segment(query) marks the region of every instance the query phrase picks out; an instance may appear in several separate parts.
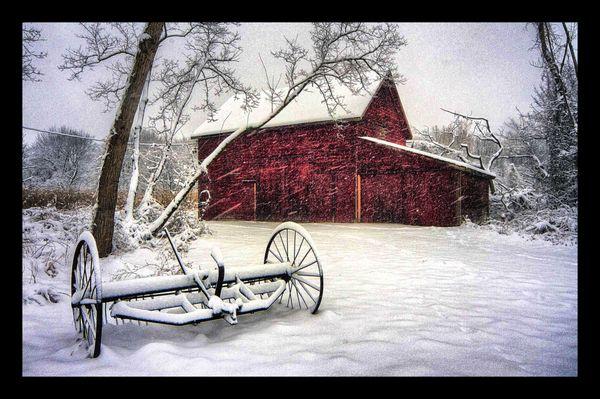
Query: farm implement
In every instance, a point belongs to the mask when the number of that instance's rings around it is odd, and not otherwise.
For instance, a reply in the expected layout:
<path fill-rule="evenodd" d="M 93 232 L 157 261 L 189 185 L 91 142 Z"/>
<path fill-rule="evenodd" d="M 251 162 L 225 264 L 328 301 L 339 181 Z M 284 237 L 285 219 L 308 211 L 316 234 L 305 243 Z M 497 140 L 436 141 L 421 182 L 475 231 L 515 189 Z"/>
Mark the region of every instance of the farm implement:
<path fill-rule="evenodd" d="M 239 315 L 268 309 L 277 301 L 291 308 L 304 308 L 313 313 L 317 312 L 323 295 L 323 272 L 316 248 L 310 235 L 304 228 L 294 222 L 285 222 L 276 227 L 267 244 L 262 264 L 248 264 L 235 267 L 225 266 L 222 256 L 218 248 L 213 248 L 211 256 L 216 265 L 212 267 L 191 268 L 185 265 L 167 229 L 163 230 L 183 274 L 150 277 L 108 282 L 101 282 L 101 265 L 94 238 L 90 232 L 83 232 L 79 237 L 73 253 L 71 281 L 71 305 L 76 329 L 92 358 L 100 355 L 103 324 L 130 321 L 176 325 L 184 325 L 222 318 L 231 324 L 237 324 Z"/>

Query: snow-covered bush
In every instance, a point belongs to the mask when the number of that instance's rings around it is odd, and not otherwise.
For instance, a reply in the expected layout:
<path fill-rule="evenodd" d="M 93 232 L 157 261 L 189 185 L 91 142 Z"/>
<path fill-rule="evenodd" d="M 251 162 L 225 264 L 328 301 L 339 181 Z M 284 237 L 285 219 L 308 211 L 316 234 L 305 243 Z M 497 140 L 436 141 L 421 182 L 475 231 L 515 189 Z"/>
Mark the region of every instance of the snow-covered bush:
<path fill-rule="evenodd" d="M 500 195 L 493 196 L 491 203 L 491 218 L 488 226 L 502 234 L 516 233 L 526 237 L 548 240 L 556 244 L 577 245 L 578 235 L 577 228 L 578 206 L 565 206 L 554 208 L 548 206 L 543 196 L 527 190 L 523 190 L 514 194 L 509 201 Z"/>
<path fill-rule="evenodd" d="M 22 204 L 23 208 L 41 207 L 45 208 L 52 207 L 59 209 L 75 209 L 93 205 L 95 192 L 92 190 L 83 190 L 65 189 L 53 187 L 46 187 L 29 186 L 23 187 L 22 194 Z"/>
<path fill-rule="evenodd" d="M 61 285 L 59 281 L 70 280 L 69 251 L 79 234 L 89 223 L 91 208 L 85 208 L 75 211 L 58 210 L 53 207 L 34 207 L 23 210 L 22 238 L 23 250 L 22 258 L 23 288 L 23 302 L 28 303 L 58 302 L 62 296 L 70 294 L 55 288 Z"/>
<path fill-rule="evenodd" d="M 88 189 L 92 188 L 97 178 L 99 159 L 97 155 L 98 144 L 91 140 L 92 136 L 84 132 L 64 126 L 59 128 L 53 127 L 48 130 L 55 133 L 40 133 L 32 144 L 26 148 L 23 154 L 23 180 L 26 185 L 34 185 L 38 187 L 59 187 L 65 189 Z"/>
<path fill-rule="evenodd" d="M 66 297 L 67 293 L 57 290 L 54 286 L 44 285 L 35 283 L 31 284 L 23 285 L 23 304 L 31 304 L 44 305 L 47 303 L 56 303 L 60 301 Z"/>
<path fill-rule="evenodd" d="M 134 248 L 142 244 L 153 246 L 155 238 L 150 235 L 147 229 L 147 225 L 156 219 L 165 208 L 152 197 L 150 203 L 146 204 L 139 209 L 136 221 L 127 221 L 124 214 L 118 211 L 116 216 L 115 235 L 113 239 L 113 244 L 116 248 L 125 250 Z M 196 239 L 204 234 L 213 234 L 204 220 L 199 220 L 197 211 L 193 209 L 180 208 L 169 220 L 166 226 L 177 245 L 178 250 L 186 252 L 188 248 L 188 243 Z"/>
<path fill-rule="evenodd" d="M 91 219 L 92 207 L 85 207 L 74 210 L 60 210 L 53 207 L 31 207 L 23 210 L 22 240 L 23 246 L 22 267 L 23 289 L 23 302 L 41 304 L 59 302 L 71 294 L 58 288 L 70 280 L 71 261 L 71 252 L 78 236 L 83 230 L 88 229 Z M 123 212 L 118 211 L 115 218 L 115 230 L 113 241 L 116 253 L 130 252 L 142 247 L 150 247 L 156 254 L 156 258 L 141 265 L 126 265 L 116 278 L 132 278 L 144 275 L 156 275 L 175 274 L 179 272 L 179 267 L 173 256 L 169 245 L 163 237 L 143 237 L 144 225 L 139 223 L 126 223 Z M 212 234 L 204 221 L 199 221 L 195 212 L 182 209 L 176 213 L 167 226 L 179 251 L 185 253 L 189 248 L 190 243 L 204 234 Z M 160 205 L 157 209 L 151 212 L 160 212 Z"/>

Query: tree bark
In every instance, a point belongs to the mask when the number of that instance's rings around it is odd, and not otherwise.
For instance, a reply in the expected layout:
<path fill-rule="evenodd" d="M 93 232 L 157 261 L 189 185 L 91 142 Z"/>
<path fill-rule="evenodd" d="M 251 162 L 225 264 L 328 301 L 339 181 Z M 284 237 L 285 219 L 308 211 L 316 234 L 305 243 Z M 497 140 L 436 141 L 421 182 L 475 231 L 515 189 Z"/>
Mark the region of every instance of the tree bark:
<path fill-rule="evenodd" d="M 548 115 L 548 125 L 545 129 L 546 142 L 548 147 L 548 172 L 549 180 L 548 189 L 550 206 L 555 207 L 561 206 L 566 203 L 574 205 L 576 200 L 576 185 L 572 183 L 574 179 L 573 172 L 576 168 L 576 158 L 570 155 L 571 148 L 576 146 L 576 132 L 578 127 L 576 118 L 571 109 L 566 86 L 555 59 L 551 45 L 550 27 L 545 23 L 538 23 L 538 32 L 542 56 L 546 65 L 546 71 L 548 75 L 545 99 Z"/>
<path fill-rule="evenodd" d="M 538 23 L 538 32 L 542 56 L 551 75 L 557 90 L 561 97 L 567 113 L 575 129 L 577 129 L 577 122 L 571 110 L 567 95 L 567 90 L 558 68 L 554 59 L 554 55 L 550 47 L 551 43 L 547 33 L 546 23 Z"/>
<path fill-rule="evenodd" d="M 152 66 L 148 73 L 142 94 L 141 102 L 137 114 L 136 126 L 134 126 L 133 131 L 134 136 L 133 143 L 134 147 L 132 153 L 132 171 L 127 199 L 125 207 L 125 219 L 129 222 L 133 221 L 135 196 L 137 192 L 139 180 L 139 156 L 140 138 L 142 130 L 145 112 L 149 98 L 149 88 L 151 77 Z"/>
<path fill-rule="evenodd" d="M 150 205 L 152 198 L 154 189 L 162 173 L 169 154 L 171 150 L 171 146 L 175 135 L 181 126 L 180 125 L 181 118 L 183 114 L 184 109 L 191 99 L 193 92 L 193 88 L 188 91 L 186 98 L 179 107 L 176 119 L 175 118 L 169 133 L 164 133 L 168 136 L 163 150 L 159 164 L 150 176 L 142 200 L 139 205 L 139 210 Z"/>
<path fill-rule="evenodd" d="M 568 29 L 566 25 L 563 21 L 562 25 L 566 36 L 567 45 L 570 52 L 573 66 L 574 67 L 575 75 L 578 78 L 577 72 L 578 68 L 577 60 L 575 54 L 574 49 L 572 44 L 572 40 Z"/>
<path fill-rule="evenodd" d="M 100 257 L 105 257 L 111 253 L 114 228 L 114 216 L 116 208 L 118 185 L 129 136 L 145 81 L 155 57 L 159 44 L 159 40 L 164 26 L 164 22 L 150 22 L 146 26 L 138 47 L 122 100 L 108 138 L 97 190 L 97 197 L 92 225 L 92 233 L 95 237 Z"/>

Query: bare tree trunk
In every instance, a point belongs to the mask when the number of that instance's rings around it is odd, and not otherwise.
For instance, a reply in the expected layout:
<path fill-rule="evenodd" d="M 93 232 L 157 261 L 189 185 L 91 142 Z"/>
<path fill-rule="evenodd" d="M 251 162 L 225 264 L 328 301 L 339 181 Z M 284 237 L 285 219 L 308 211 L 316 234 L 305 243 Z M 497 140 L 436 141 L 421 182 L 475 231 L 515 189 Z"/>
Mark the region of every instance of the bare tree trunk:
<path fill-rule="evenodd" d="M 149 179 L 142 199 L 140 203 L 139 208 L 141 210 L 150 205 L 152 198 L 155 186 L 164 168 L 170 148 L 170 143 L 166 143 L 164 147 L 161 156 L 161 158 L 158 165 L 151 175 Z"/>
<path fill-rule="evenodd" d="M 541 52 L 545 62 L 554 82 L 558 92 L 562 98 L 565 108 L 574 128 L 577 129 L 577 122 L 572 112 L 571 107 L 568 101 L 567 90 L 563 80 L 560 74 L 559 69 L 554 59 L 554 55 L 551 48 L 550 49 L 551 43 L 549 41 L 548 33 L 546 23 L 538 23 L 538 32 L 540 43 Z"/>
<path fill-rule="evenodd" d="M 129 222 L 133 221 L 133 209 L 134 205 L 135 197 L 137 190 L 139 178 L 139 146 L 141 130 L 141 125 L 134 127 L 133 149 L 131 159 L 132 169 L 127 197 L 124 212 L 125 210 L 125 219 Z"/>
<path fill-rule="evenodd" d="M 125 209 L 126 220 L 131 221 L 133 220 L 134 203 L 139 181 L 139 151 L 140 139 L 144 118 L 145 112 L 149 98 L 149 87 L 151 75 L 151 68 L 149 69 L 144 88 L 142 93 L 142 97 L 137 117 L 138 116 L 134 130 L 134 147 L 132 153 L 132 171 L 129 188 L 128 195 L 126 202 Z"/>
<path fill-rule="evenodd" d="M 164 26 L 164 22 L 149 22 L 146 27 L 141 37 L 133 64 L 132 70 L 128 78 L 126 88 L 112 128 L 107 143 L 97 190 L 97 197 L 92 225 L 92 233 L 96 240 L 100 257 L 105 257 L 112 252 L 112 241 L 114 230 L 114 217 L 116 206 L 119 178 L 132 124 L 137 109 L 144 84 L 159 45 L 159 40 Z"/>
<path fill-rule="evenodd" d="M 143 209 L 150 205 L 155 187 L 162 173 L 169 154 L 171 150 L 171 148 L 175 135 L 181 127 L 180 124 L 184 109 L 189 102 L 192 96 L 193 90 L 190 90 L 184 100 L 179 107 L 176 117 L 173 122 L 169 133 L 167 133 L 167 139 L 158 165 L 150 176 L 141 202 L 138 209 Z"/>
<path fill-rule="evenodd" d="M 570 52 L 573 65 L 575 73 L 575 76 L 578 77 L 577 74 L 578 66 L 577 61 L 576 59 L 571 37 L 567 27 L 565 23 L 563 21 L 562 25 L 565 32 L 567 44 L 568 47 Z"/>
<path fill-rule="evenodd" d="M 538 23 L 538 36 L 540 44 L 540 50 L 546 67 L 547 81 L 546 95 L 548 125 L 545 129 L 546 143 L 548 147 L 548 167 L 549 181 L 548 186 L 549 202 L 552 207 L 561 206 L 566 202 L 574 205 L 576 198 L 576 187 L 573 183 L 573 170 L 576 170 L 576 158 L 569 155 L 570 148 L 576 147 L 576 138 L 578 126 L 576 117 L 572 110 L 565 81 L 555 60 L 552 45 L 552 36 L 551 27 L 546 23 Z"/>

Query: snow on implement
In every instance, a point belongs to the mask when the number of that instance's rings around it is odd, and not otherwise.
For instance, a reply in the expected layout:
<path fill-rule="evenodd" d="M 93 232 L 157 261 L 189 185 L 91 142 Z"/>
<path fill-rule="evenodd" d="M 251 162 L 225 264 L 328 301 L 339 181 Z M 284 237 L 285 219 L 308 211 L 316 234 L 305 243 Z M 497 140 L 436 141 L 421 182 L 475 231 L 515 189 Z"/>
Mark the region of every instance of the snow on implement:
<path fill-rule="evenodd" d="M 276 227 L 266 247 L 263 264 L 234 267 L 225 267 L 220 251 L 215 247 L 210 253 L 217 267 L 193 269 L 184 264 L 172 240 L 168 230 L 164 230 L 183 273 L 179 275 L 150 277 L 102 283 L 100 262 L 94 238 L 90 232 L 83 232 L 78 239 L 73 255 L 71 282 L 71 303 L 76 330 L 81 336 L 92 358 L 100 355 L 102 325 L 112 320 L 117 324 L 121 320 L 178 325 L 183 325 L 222 318 L 231 324 L 237 324 L 237 315 L 269 309 L 277 300 L 292 308 L 305 308 L 314 313 L 318 310 L 323 295 L 323 272 L 316 248 L 309 233 L 297 223 L 285 222 Z"/>

